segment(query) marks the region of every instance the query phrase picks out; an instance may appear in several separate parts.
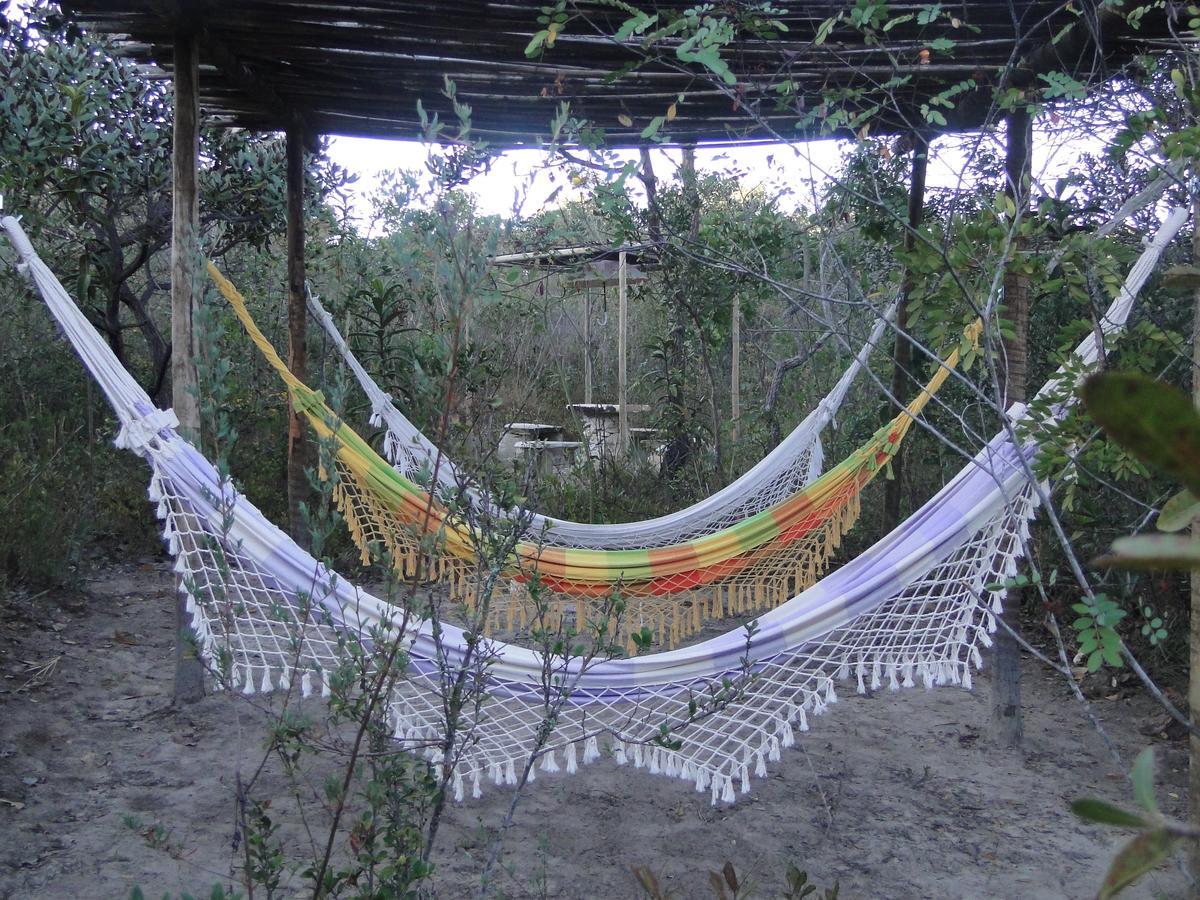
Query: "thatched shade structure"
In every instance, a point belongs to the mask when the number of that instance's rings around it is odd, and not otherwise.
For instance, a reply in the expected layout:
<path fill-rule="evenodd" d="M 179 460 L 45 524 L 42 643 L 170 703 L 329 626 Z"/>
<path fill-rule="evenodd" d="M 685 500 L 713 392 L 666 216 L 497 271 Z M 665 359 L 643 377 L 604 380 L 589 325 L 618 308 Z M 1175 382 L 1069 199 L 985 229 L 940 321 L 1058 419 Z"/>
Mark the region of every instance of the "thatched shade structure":
<path fill-rule="evenodd" d="M 594 2 L 567 3 L 568 21 L 553 43 L 531 58 L 525 50 L 541 29 L 542 0 L 414 2 L 410 0 L 241 0 L 63 0 L 64 11 L 85 28 L 116 36 L 123 54 L 171 71 L 176 35 L 193 33 L 199 46 L 201 107 L 209 121 L 255 129 L 283 130 L 298 124 L 309 132 L 409 139 L 422 133 L 416 101 L 452 125 L 457 121 L 443 92 L 447 78 L 455 83 L 459 100 L 472 108 L 473 135 L 503 147 L 530 144 L 545 136 L 561 104 L 602 131 L 609 146 L 637 145 L 647 125 L 674 105 L 674 116 L 661 130 L 677 143 L 810 138 L 850 124 L 813 114 L 833 91 L 862 91 L 844 102 L 850 112 L 873 109 L 872 131 L 969 130 L 987 122 L 996 86 L 1030 84 L 1042 72 L 1103 73 L 1109 60 L 1126 58 L 1157 24 L 1145 19 L 1137 33 L 1091 0 L 1070 4 L 1049 0 L 976 0 L 937 4 L 891 4 L 888 15 L 899 21 L 885 32 L 877 23 L 874 40 L 844 21 L 821 35 L 822 24 L 855 4 L 821 0 L 778 3 L 783 31 L 764 37 L 754 24 L 754 4 L 738 2 L 719 7 L 740 26 L 722 55 L 731 69 L 727 79 L 680 57 L 678 37 L 642 47 L 643 34 L 613 39 L 628 13 Z M 689 0 L 657 0 L 634 5 L 659 18 L 644 33 L 697 5 Z M 968 78 L 975 85 L 937 108 L 946 121 L 931 120 L 921 105 Z"/>

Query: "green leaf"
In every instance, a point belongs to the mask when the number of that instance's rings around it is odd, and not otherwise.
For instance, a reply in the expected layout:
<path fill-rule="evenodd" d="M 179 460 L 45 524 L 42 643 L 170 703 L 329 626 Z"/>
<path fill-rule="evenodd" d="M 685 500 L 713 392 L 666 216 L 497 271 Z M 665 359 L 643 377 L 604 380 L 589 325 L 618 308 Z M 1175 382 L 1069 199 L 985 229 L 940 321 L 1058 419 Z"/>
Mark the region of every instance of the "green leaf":
<path fill-rule="evenodd" d="M 1048 99 L 1060 97 L 1067 97 L 1073 99 L 1082 99 L 1087 93 L 1086 87 L 1076 79 L 1064 72 L 1039 73 L 1038 78 L 1047 85 L 1044 96 Z"/>
<path fill-rule="evenodd" d="M 1161 532 L 1177 532 L 1187 527 L 1192 521 L 1200 516 L 1200 500 L 1189 490 L 1185 490 L 1170 498 L 1162 508 L 1157 519 L 1156 526 Z"/>
<path fill-rule="evenodd" d="M 534 34 L 524 50 L 525 57 L 536 57 L 541 51 L 550 35 L 548 30 L 543 29 Z"/>
<path fill-rule="evenodd" d="M 1091 377 L 1084 384 L 1081 394 L 1088 411 L 1111 438 L 1139 459 L 1177 478 L 1196 494 L 1200 496 L 1200 418 L 1190 398 L 1180 390 L 1136 373 L 1109 372 Z"/>
<path fill-rule="evenodd" d="M 654 117 L 641 133 L 641 138 L 650 138 L 658 133 L 665 121 L 665 116 L 660 115 Z"/>
<path fill-rule="evenodd" d="M 1120 538 L 1114 541 L 1109 554 L 1096 560 L 1094 564 L 1099 567 L 1110 567 L 1157 570 L 1166 569 L 1191 569 L 1200 568 L 1200 539 L 1186 535 L 1137 535 Z"/>
<path fill-rule="evenodd" d="M 1166 859 L 1179 841 L 1165 829 L 1156 829 L 1139 835 L 1129 842 L 1117 855 L 1112 862 L 1097 896 L 1099 900 L 1108 900 Z"/>
<path fill-rule="evenodd" d="M 1130 776 L 1135 800 L 1141 807 L 1149 812 L 1155 813 L 1159 810 L 1154 794 L 1155 766 L 1155 756 L 1153 747 L 1148 747 L 1138 754 L 1132 767 Z"/>
<path fill-rule="evenodd" d="M 639 10 L 634 16 L 623 23 L 614 36 L 614 41 L 623 42 L 633 35 L 643 33 L 647 28 L 658 20 L 658 15 L 649 15 Z"/>
<path fill-rule="evenodd" d="M 912 20 L 915 16 L 911 13 L 910 13 L 897 16 L 891 19 L 884 25 L 882 30 L 886 33 L 899 25 Z"/>
<path fill-rule="evenodd" d="M 1128 811 L 1102 800 L 1094 798 L 1084 798 L 1071 803 L 1071 810 L 1079 818 L 1089 822 L 1131 828 L 1145 828 L 1148 822 L 1138 814 Z"/>
<path fill-rule="evenodd" d="M 825 42 L 834 28 L 838 24 L 840 17 L 831 17 L 822 22 L 817 31 L 813 42 L 815 46 L 819 46 Z"/>

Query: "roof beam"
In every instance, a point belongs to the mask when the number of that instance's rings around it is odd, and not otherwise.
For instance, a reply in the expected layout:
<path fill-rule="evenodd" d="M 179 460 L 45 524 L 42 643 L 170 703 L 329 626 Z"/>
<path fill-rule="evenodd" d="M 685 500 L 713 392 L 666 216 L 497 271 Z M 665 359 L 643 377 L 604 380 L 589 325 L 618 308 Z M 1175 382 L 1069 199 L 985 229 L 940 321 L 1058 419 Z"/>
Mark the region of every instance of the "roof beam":
<path fill-rule="evenodd" d="M 148 7 L 175 33 L 192 33 L 200 51 L 201 60 L 217 68 L 226 82 L 266 111 L 279 111 L 281 131 L 292 127 L 300 129 L 305 150 L 316 153 L 318 132 L 311 126 L 307 116 L 299 107 L 283 98 L 266 79 L 256 76 L 253 68 L 240 59 L 222 42 L 214 39 L 198 8 L 199 4 L 182 2 L 178 0 L 151 0 Z"/>
<path fill-rule="evenodd" d="M 997 111 L 996 102 L 997 94 L 1007 87 L 1025 90 L 1035 85 L 1039 76 L 1056 71 L 1076 71 L 1088 55 L 1105 63 L 1114 55 L 1114 44 L 1122 38 L 1133 37 L 1123 16 L 1108 9 L 1099 9 L 1092 3 L 1082 13 L 1079 19 L 1056 41 L 1043 43 L 1022 58 L 1005 73 L 1005 78 L 997 85 L 983 85 L 961 102 L 956 110 L 965 121 L 974 118 L 984 120 L 992 111 Z"/>
<path fill-rule="evenodd" d="M 928 127 L 920 106 L 952 86 L 972 78 L 978 87 L 959 96 L 940 131 L 972 130 L 996 121 L 996 88 L 1036 86 L 1037 76 L 1057 69 L 1081 72 L 1132 50 L 1168 33 L 1163 12 L 1146 17 L 1139 32 L 1130 32 L 1117 14 L 1100 12 L 1101 0 L 1078 0 L 1068 8 L 1059 0 L 983 0 L 961 5 L 962 23 L 946 26 L 956 49 L 931 60 L 921 53 L 931 36 L 914 24 L 899 24 L 881 46 L 869 44 L 849 25 L 838 26 L 819 47 L 807 40 L 829 13 L 829 0 L 796 0 L 781 14 L 792 26 L 785 40 L 761 40 L 743 34 L 729 50 L 738 86 L 726 89 L 697 67 L 677 62 L 670 42 L 654 48 L 663 54 L 641 60 L 637 41 L 617 42 L 611 36 L 621 15 L 599 7 L 587 25 L 563 34 L 546 58 L 530 59 L 523 55 L 541 0 L 469 0 L 436 5 L 424 0 L 134 0 L 60 0 L 85 28 L 114 35 L 121 55 L 170 67 L 170 45 L 177 26 L 186 23 L 199 37 L 203 70 L 202 104 L 215 123 L 283 131 L 298 124 L 307 133 L 353 133 L 402 138 L 419 136 L 416 100 L 447 117 L 441 78 L 454 78 L 460 99 L 472 106 L 474 132 L 500 146 L 528 145 L 542 140 L 559 101 L 571 101 L 573 113 L 604 129 L 610 146 L 637 146 L 644 125 L 682 95 L 665 136 L 673 143 L 722 140 L 802 139 L 796 123 L 835 88 L 860 87 L 865 93 L 848 101 L 852 113 L 878 104 L 871 130 L 878 135 Z M 795 101 L 782 108 L 773 85 L 786 78 L 795 86 Z M 692 0 L 655 0 L 659 10 L 681 12 Z M 909 79 L 901 88 L 883 88 L 896 75 Z M 827 135 L 817 122 L 808 136 Z M 610 76 L 636 62 L 619 80 Z"/>
<path fill-rule="evenodd" d="M 308 115 L 277 93 L 268 80 L 255 75 L 253 68 L 236 56 L 225 44 L 212 39 L 207 29 L 202 29 L 198 34 L 202 56 L 215 65 L 233 87 L 261 105 L 264 111 L 279 110 L 284 130 L 291 128 L 298 129 L 305 149 L 311 153 L 317 152 L 319 131 L 312 123 Z"/>

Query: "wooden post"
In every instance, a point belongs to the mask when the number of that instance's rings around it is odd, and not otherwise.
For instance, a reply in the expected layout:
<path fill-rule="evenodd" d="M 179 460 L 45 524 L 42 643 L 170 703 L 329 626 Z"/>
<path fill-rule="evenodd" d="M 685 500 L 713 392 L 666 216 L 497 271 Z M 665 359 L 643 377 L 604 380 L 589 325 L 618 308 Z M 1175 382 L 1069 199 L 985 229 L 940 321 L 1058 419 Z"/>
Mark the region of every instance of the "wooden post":
<path fill-rule="evenodd" d="M 289 335 L 288 366 L 293 374 L 302 381 L 306 379 L 306 343 L 307 315 L 305 295 L 304 158 L 304 133 L 297 124 L 287 129 L 286 146 L 288 331 Z M 309 459 L 306 424 L 293 408 L 289 397 L 287 455 L 287 480 L 289 525 L 292 537 L 303 547 L 308 547 L 310 542 L 301 508 L 309 493 L 307 470 Z"/>
<path fill-rule="evenodd" d="M 172 404 L 184 436 L 193 441 L 199 440 L 200 424 L 193 319 L 199 266 L 197 174 L 198 162 L 198 45 L 192 34 L 176 35 L 174 72 L 175 114 L 173 130 L 173 207 L 171 259 L 172 357 Z"/>
<path fill-rule="evenodd" d="M 1200 570 L 1193 569 L 1190 576 L 1191 584 L 1188 697 L 1191 722 L 1200 722 Z M 1191 733 L 1189 743 L 1188 822 L 1194 826 L 1200 823 L 1200 738 Z M 1193 401 L 1200 407 L 1200 287 L 1193 290 Z M 1189 844 L 1188 869 L 1193 881 L 1190 896 L 1195 900 L 1200 897 L 1200 841 Z M 1200 206 L 1200 196 L 1193 197 L 1193 234 L 1192 243 L 1193 265 L 1200 266 Z M 1192 522 L 1193 540 L 1200 540 L 1200 517 Z"/>
<path fill-rule="evenodd" d="M 584 404 L 593 404 L 593 366 L 591 328 L 592 309 L 590 289 L 585 288 L 584 305 L 583 337 L 584 351 Z"/>
<path fill-rule="evenodd" d="M 619 253 L 618 280 L 618 301 L 619 305 L 618 326 L 619 331 L 618 346 L 618 453 L 627 454 L 629 447 L 629 429 L 627 393 L 627 265 L 627 252 L 622 249 Z"/>
<path fill-rule="evenodd" d="M 733 306 L 731 320 L 731 415 L 733 430 L 733 438 L 736 443 L 740 437 L 740 321 L 741 317 L 740 308 L 740 294 L 735 293 L 733 300 Z"/>
<path fill-rule="evenodd" d="M 1000 368 L 1004 407 L 1026 399 L 1028 356 L 1029 276 L 1013 265 L 1006 273 L 1003 286 L 1004 314 L 1011 325 L 1012 337 L 1004 341 L 1004 365 Z M 1016 212 L 1015 221 L 1019 222 L 1027 218 L 1032 176 L 1031 157 L 1031 118 L 1025 108 L 1010 112 L 1007 124 L 1006 191 L 1013 202 Z M 1019 236 L 1012 239 L 1012 252 L 1019 256 L 1024 242 Z"/>
<path fill-rule="evenodd" d="M 1019 269 L 1021 261 L 1018 256 L 1017 264 L 1009 267 L 1004 279 L 1004 314 L 1011 326 L 1011 337 L 1003 340 L 1004 360 L 1001 370 L 1002 406 L 1006 407 L 1026 398 L 1028 325 L 1030 284 L 1029 276 Z M 991 732 L 996 745 L 1007 748 L 1019 748 L 1023 739 L 1023 720 L 1021 706 L 1019 647 L 1005 628 L 997 630 L 991 685 Z M 1007 124 L 1006 189 L 1015 206 L 1014 229 L 1027 215 L 1032 176 L 1031 155 L 1031 117 L 1022 106 L 1009 114 Z M 1012 627 L 1017 627 L 1021 598 L 1020 591 L 1009 590 L 1002 619 Z M 1013 250 L 1019 255 L 1022 244 L 1014 235 Z"/>
<path fill-rule="evenodd" d="M 910 273 L 905 272 L 895 319 L 896 335 L 894 347 L 894 363 L 890 391 L 898 406 L 905 402 L 910 393 L 912 346 L 907 334 L 908 325 L 907 302 L 912 286 Z M 928 155 L 928 141 L 923 135 L 913 134 L 913 142 L 911 176 L 908 207 L 908 220 L 903 239 L 904 249 L 911 250 L 915 245 L 915 231 L 922 222 Z M 891 460 L 892 477 L 885 485 L 884 510 L 884 531 L 891 531 L 899 524 L 903 482 L 904 455 L 898 451 Z"/>
<path fill-rule="evenodd" d="M 171 309 L 172 357 L 171 361 L 172 405 L 184 436 L 195 443 L 200 441 L 200 413 L 193 319 L 200 267 L 197 180 L 199 150 L 198 45 L 194 35 L 181 33 L 174 37 L 174 106 L 172 180 Z M 197 655 L 183 591 L 180 584 L 177 589 L 174 697 L 175 703 L 191 703 L 203 696 L 203 665 Z"/>

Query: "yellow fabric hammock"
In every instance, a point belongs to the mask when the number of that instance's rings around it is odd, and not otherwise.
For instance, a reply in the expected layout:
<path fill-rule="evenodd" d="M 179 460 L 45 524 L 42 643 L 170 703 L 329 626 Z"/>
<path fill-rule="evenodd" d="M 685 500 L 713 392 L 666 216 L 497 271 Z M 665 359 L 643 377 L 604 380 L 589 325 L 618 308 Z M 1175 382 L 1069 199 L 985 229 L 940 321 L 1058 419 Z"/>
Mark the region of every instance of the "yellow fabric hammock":
<path fill-rule="evenodd" d="M 842 462 L 798 492 L 728 528 L 682 543 L 638 550 L 605 550 L 541 546 L 535 541 L 520 541 L 504 569 L 507 581 L 488 598 L 488 629 L 512 632 L 527 627 L 533 616 L 575 616 L 579 625 L 617 590 L 626 604 L 620 635 L 633 649 L 630 634 L 649 629 L 657 641 L 671 645 L 698 631 L 705 621 L 770 609 L 817 581 L 842 538 L 859 516 L 861 490 L 894 456 L 912 424 L 958 363 L 958 349 L 946 358 L 917 398 Z M 472 605 L 480 601 L 479 547 L 483 546 L 478 530 L 391 466 L 325 404 L 323 396 L 296 379 L 253 320 L 239 291 L 209 262 L 208 272 L 256 345 L 287 386 L 295 408 L 305 415 L 321 440 L 331 442 L 338 476 L 332 493 L 366 564 L 377 549 L 387 550 L 399 572 L 405 577 L 447 581 L 453 598 Z M 977 321 L 965 331 L 969 341 L 976 341 L 982 325 Z M 534 577 L 540 586 L 536 601 L 526 586 Z"/>

